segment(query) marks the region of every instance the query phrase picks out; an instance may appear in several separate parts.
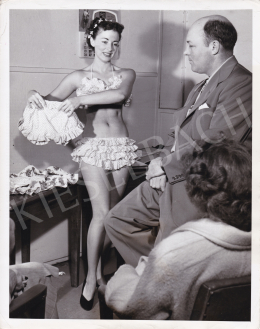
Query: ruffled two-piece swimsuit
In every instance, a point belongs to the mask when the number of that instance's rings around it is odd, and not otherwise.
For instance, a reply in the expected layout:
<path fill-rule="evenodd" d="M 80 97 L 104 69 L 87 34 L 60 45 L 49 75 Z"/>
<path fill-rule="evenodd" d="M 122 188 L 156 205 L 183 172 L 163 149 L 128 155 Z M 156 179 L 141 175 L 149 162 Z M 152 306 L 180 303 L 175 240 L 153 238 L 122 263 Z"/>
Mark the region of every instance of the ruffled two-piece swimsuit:
<path fill-rule="evenodd" d="M 83 123 L 79 120 L 75 112 L 69 117 L 63 112 L 58 110 L 60 102 L 46 100 L 46 106 L 42 111 L 31 105 L 27 105 L 18 125 L 19 129 L 28 140 L 37 145 L 47 144 L 50 140 L 54 140 L 58 144 L 66 145 L 70 140 L 79 136 L 83 131 L 84 127 Z M 135 145 L 135 141 L 127 137 L 113 137 L 105 138 L 93 137 L 95 138 L 85 137 L 77 142 L 77 146 L 73 151 L 71 155 L 73 160 L 81 164 L 82 161 L 88 164 L 110 170 L 116 170 L 125 166 L 129 166 L 133 165 L 137 157 L 136 150 L 139 148 Z M 98 78 L 93 78 L 92 65 L 91 67 L 91 78 L 84 77 L 80 86 L 76 91 L 77 96 L 87 95 L 118 88 L 122 82 L 121 76 L 115 76 L 113 65 L 112 67 L 113 77 L 109 78 L 108 83 Z M 131 95 L 124 105 L 129 106 Z"/>

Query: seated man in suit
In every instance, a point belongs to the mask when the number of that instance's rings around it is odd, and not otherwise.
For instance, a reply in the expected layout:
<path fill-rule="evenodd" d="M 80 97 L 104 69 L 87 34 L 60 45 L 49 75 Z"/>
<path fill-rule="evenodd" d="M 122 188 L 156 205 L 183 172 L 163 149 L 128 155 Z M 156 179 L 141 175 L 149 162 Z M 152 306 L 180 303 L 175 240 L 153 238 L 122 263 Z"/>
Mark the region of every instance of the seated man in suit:
<path fill-rule="evenodd" d="M 196 296 L 201 285 L 209 280 L 234 278 L 251 274 L 251 184 L 252 162 L 250 154 L 245 146 L 232 140 L 218 143 L 209 147 L 204 144 L 202 153 L 195 151 L 193 155 L 186 158 L 184 163 L 188 165 L 186 172 L 186 186 L 189 197 L 204 215 L 200 219 L 186 223 L 172 232 L 152 250 L 148 258 L 144 256 L 140 258 L 138 266 L 135 268 L 128 264 L 122 265 L 108 283 L 105 292 L 106 303 L 120 318 L 135 319 L 157 319 L 186 320 L 190 319 L 191 314 Z"/>
<path fill-rule="evenodd" d="M 252 103 L 252 74 L 238 63 L 233 54 L 233 50 L 237 39 L 237 32 L 231 22 L 221 15 L 214 15 L 201 18 L 192 25 L 187 36 L 187 47 L 185 54 L 189 59 L 192 71 L 202 74 L 206 74 L 209 78 L 194 86 L 183 107 L 175 112 L 176 123 L 170 139 L 167 143 L 162 156 L 152 160 L 149 166 L 145 182 L 140 185 L 112 209 L 105 220 L 105 226 L 108 236 L 124 259 L 126 263 L 136 266 L 141 255 L 147 256 L 155 245 L 170 234 L 172 230 L 189 221 L 200 217 L 200 213 L 190 201 L 185 190 L 185 181 L 181 159 L 182 154 L 192 153 L 194 149 L 199 149 L 198 141 L 203 140 L 210 143 L 214 143 L 214 139 L 218 138 L 221 132 L 227 137 L 238 141 L 242 141 L 251 127 Z M 159 232 L 156 238 L 151 234 L 152 228 L 159 226 Z"/>

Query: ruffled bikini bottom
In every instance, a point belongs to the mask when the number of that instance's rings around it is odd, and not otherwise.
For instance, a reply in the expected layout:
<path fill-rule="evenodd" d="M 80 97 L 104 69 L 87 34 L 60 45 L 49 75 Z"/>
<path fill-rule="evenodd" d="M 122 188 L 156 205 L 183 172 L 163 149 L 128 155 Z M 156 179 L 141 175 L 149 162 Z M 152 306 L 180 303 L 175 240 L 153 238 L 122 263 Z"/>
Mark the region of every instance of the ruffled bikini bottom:
<path fill-rule="evenodd" d="M 135 145 L 134 146 L 135 141 L 127 137 L 113 138 L 91 138 L 87 137 L 82 139 L 77 142 L 77 147 L 73 151 L 71 155 L 73 161 L 81 163 L 83 161 L 88 164 L 95 166 L 100 167 L 107 170 L 117 170 L 123 167 L 133 165 L 135 161 L 138 156 L 135 151 L 139 148 Z"/>

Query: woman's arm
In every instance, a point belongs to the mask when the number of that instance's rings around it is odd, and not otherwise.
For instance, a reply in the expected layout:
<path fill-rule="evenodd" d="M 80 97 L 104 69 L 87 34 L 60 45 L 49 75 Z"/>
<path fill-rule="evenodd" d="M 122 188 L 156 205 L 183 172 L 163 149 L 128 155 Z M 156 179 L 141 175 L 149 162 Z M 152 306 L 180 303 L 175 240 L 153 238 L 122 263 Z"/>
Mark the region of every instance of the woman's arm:
<path fill-rule="evenodd" d="M 106 304 L 122 319 L 155 319 L 160 320 L 168 318 L 171 310 L 171 299 L 172 295 L 166 287 L 170 285 L 166 283 L 167 271 L 167 265 L 162 252 L 156 257 L 156 249 L 154 249 L 149 255 L 148 261 L 142 262 L 139 261 L 138 265 L 135 270 L 131 265 L 126 264 L 121 266 L 112 278 L 108 282 L 105 293 Z"/>
<path fill-rule="evenodd" d="M 118 89 L 113 89 L 101 92 L 94 94 L 75 97 L 65 100 L 59 109 L 63 111 L 70 115 L 74 110 L 80 106 L 87 106 L 107 104 L 112 104 L 121 103 L 131 95 L 132 89 L 136 76 L 135 71 L 131 69 L 127 69 L 122 71 L 121 76 L 122 74 L 122 82 Z"/>
<path fill-rule="evenodd" d="M 121 103 L 131 95 L 132 89 L 136 76 L 136 75 L 135 71 L 131 69 L 127 69 L 127 70 L 122 71 L 121 76 L 122 74 L 122 82 L 119 87 L 118 89 L 113 89 L 98 93 L 89 95 L 82 96 L 78 97 L 81 101 L 81 105 L 95 105 L 108 104 Z"/>
<path fill-rule="evenodd" d="M 45 100 L 54 101 L 62 101 L 64 100 L 72 94 L 78 87 L 80 85 L 82 76 L 81 77 L 80 71 L 74 71 L 65 77 L 55 89 L 49 94 L 45 96 L 40 95 L 37 91 L 33 90 L 29 91 L 28 94 L 28 103 L 31 103 L 41 110 L 45 104 L 46 106 Z"/>

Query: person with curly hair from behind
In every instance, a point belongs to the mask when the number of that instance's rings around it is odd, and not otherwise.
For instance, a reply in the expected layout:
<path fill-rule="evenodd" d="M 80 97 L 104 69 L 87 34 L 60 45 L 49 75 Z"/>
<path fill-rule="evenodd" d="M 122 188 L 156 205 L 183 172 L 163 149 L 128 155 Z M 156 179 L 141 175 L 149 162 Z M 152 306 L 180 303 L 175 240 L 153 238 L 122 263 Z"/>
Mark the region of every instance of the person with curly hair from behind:
<path fill-rule="evenodd" d="M 221 279 L 234 278 L 251 274 L 251 185 L 252 163 L 251 155 L 245 146 L 234 141 L 225 140 L 211 145 L 207 144 L 203 145 L 200 151 L 194 151 L 192 155 L 184 157 L 183 161 L 186 168 L 186 189 L 191 200 L 201 212 L 201 219 L 188 222 L 173 231 L 170 236 L 159 243 L 151 252 L 148 257 L 142 256 L 136 268 L 128 264 L 121 266 L 108 283 L 105 292 L 105 299 L 107 304 L 120 318 L 141 319 L 165 319 L 186 320 L 190 318 L 195 299 L 201 284 L 212 279 Z"/>

